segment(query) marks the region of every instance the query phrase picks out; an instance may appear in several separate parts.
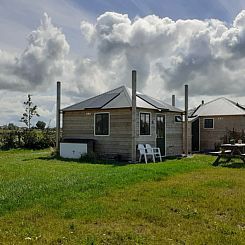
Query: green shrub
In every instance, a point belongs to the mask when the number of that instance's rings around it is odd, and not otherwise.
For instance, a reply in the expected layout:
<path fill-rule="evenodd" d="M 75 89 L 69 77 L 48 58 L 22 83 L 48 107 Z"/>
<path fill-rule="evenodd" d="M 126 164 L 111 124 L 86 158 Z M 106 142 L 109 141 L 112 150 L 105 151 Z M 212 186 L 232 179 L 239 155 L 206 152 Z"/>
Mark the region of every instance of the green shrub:
<path fill-rule="evenodd" d="M 41 139 L 37 131 L 35 130 L 27 130 L 23 131 L 22 137 L 23 143 L 23 147 L 29 149 L 41 149 L 41 147 L 39 143 L 40 143 L 40 139 Z"/>
<path fill-rule="evenodd" d="M 40 144 L 42 148 L 55 147 L 55 131 L 53 131 L 49 129 L 46 129 L 40 132 L 42 132 L 42 138 L 40 140 Z"/>
<path fill-rule="evenodd" d="M 27 129 L 23 131 L 19 131 L 9 130 L 7 131 L 2 133 L 1 141 L 1 145 L 0 145 L 2 149 L 22 148 L 31 149 L 42 149 L 55 146 L 55 131 L 50 129 L 41 130 L 33 129 Z"/>
<path fill-rule="evenodd" d="M 17 148 L 18 146 L 18 140 L 16 131 L 7 131 L 2 134 L 1 141 L 2 149 L 6 149 Z"/>

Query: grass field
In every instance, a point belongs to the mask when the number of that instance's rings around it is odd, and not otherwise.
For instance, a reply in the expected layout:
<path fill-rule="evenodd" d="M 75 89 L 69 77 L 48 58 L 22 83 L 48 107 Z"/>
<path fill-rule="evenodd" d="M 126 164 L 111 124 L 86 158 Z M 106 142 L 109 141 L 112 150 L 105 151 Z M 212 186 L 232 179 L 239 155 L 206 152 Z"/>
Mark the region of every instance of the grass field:
<path fill-rule="evenodd" d="M 214 157 L 197 155 L 191 158 L 176 160 L 169 160 L 162 163 L 150 164 L 120 165 L 98 165 L 52 159 L 48 151 L 30 151 L 19 150 L 13 151 L 0 152 L 0 244 L 245 244 L 245 169 L 242 164 L 234 163 L 226 167 L 211 167 Z"/>

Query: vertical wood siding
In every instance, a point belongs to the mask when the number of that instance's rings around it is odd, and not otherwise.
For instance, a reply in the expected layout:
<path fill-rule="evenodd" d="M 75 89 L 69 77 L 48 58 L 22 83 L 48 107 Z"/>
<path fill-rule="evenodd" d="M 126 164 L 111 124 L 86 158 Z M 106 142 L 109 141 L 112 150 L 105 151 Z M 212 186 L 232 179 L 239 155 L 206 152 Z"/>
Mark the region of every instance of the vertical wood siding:
<path fill-rule="evenodd" d="M 178 115 L 182 115 L 177 113 L 171 112 L 170 112 L 166 114 L 166 152 L 168 156 L 170 156 L 179 155 L 183 153 L 183 127 L 181 122 L 175 122 L 175 116 Z"/>
<path fill-rule="evenodd" d="M 152 146 L 156 147 L 156 115 L 165 115 L 166 131 L 166 156 L 170 156 L 179 155 L 183 153 L 183 128 L 182 123 L 176 123 L 175 120 L 175 116 L 177 115 L 181 115 L 180 113 L 172 112 L 158 112 L 154 110 L 141 109 L 137 109 L 136 120 L 137 144 L 141 143 L 143 144 L 147 143 L 152 145 Z M 140 135 L 139 126 L 139 118 L 140 112 L 146 112 L 151 113 L 151 135 L 149 136 Z"/>
<path fill-rule="evenodd" d="M 223 143 L 223 139 L 222 138 L 227 134 L 227 130 L 233 130 L 240 132 L 245 129 L 245 116 L 242 116 L 238 115 L 236 116 L 216 116 L 204 117 L 200 117 L 200 145 L 201 151 L 213 150 L 215 147 L 215 145 Z M 204 118 L 213 118 L 214 120 L 214 129 L 204 129 Z"/>
<path fill-rule="evenodd" d="M 91 139 L 95 140 L 95 152 L 102 155 L 111 155 L 111 157 L 118 155 L 121 155 L 122 159 L 130 159 L 131 155 L 131 109 L 107 109 L 105 110 L 95 110 L 73 111 L 68 111 L 63 113 L 63 139 L 71 138 L 76 139 Z M 110 112 L 110 136 L 94 136 L 94 113 L 98 113 L 101 112 Z"/>
<path fill-rule="evenodd" d="M 114 156 L 120 154 L 123 160 L 131 160 L 131 108 L 123 108 L 121 109 L 88 110 L 78 111 L 67 111 L 63 112 L 63 139 L 92 139 L 96 141 L 95 146 L 95 152 L 99 154 L 104 154 Z M 136 144 L 141 143 L 145 144 L 148 143 L 156 147 L 156 114 L 161 114 L 165 115 L 166 127 L 166 156 L 182 154 L 183 144 L 183 130 L 182 123 L 175 123 L 175 115 L 180 115 L 180 113 L 169 112 L 163 113 L 158 113 L 156 110 L 142 109 L 137 108 L 136 117 Z M 94 113 L 98 113 L 101 112 L 110 112 L 110 136 L 94 136 Z M 151 112 L 151 136 L 139 136 L 139 112 Z"/>

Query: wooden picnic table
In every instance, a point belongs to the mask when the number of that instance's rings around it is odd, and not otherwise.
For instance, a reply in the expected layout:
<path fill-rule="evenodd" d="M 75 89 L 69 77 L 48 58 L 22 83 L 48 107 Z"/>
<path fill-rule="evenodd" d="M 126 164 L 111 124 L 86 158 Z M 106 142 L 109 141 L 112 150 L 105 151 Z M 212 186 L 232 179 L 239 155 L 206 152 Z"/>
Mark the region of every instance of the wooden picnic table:
<path fill-rule="evenodd" d="M 235 144 L 222 144 L 220 148 L 221 148 L 221 150 L 217 152 L 209 152 L 213 155 L 216 155 L 217 157 L 215 161 L 213 163 L 214 166 L 216 166 L 219 164 L 219 160 L 222 158 L 228 159 L 225 161 L 227 162 L 231 161 L 232 158 L 238 158 L 242 159 L 245 164 L 245 153 L 244 155 L 245 144 L 243 143 L 239 144 L 237 143 Z"/>

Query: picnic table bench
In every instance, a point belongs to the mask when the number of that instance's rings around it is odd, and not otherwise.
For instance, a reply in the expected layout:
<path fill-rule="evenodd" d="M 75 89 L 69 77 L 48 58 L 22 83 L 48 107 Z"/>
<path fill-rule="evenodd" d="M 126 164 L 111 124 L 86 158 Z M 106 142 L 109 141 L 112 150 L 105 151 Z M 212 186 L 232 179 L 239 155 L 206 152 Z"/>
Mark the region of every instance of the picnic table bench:
<path fill-rule="evenodd" d="M 209 152 L 210 155 L 218 156 L 217 157 L 213 163 L 212 165 L 216 166 L 219 164 L 219 160 L 222 158 L 225 158 L 227 163 L 228 162 L 231 161 L 232 158 L 240 158 L 245 164 L 245 154 L 244 152 L 245 144 L 222 144 L 221 147 L 221 151 Z"/>

